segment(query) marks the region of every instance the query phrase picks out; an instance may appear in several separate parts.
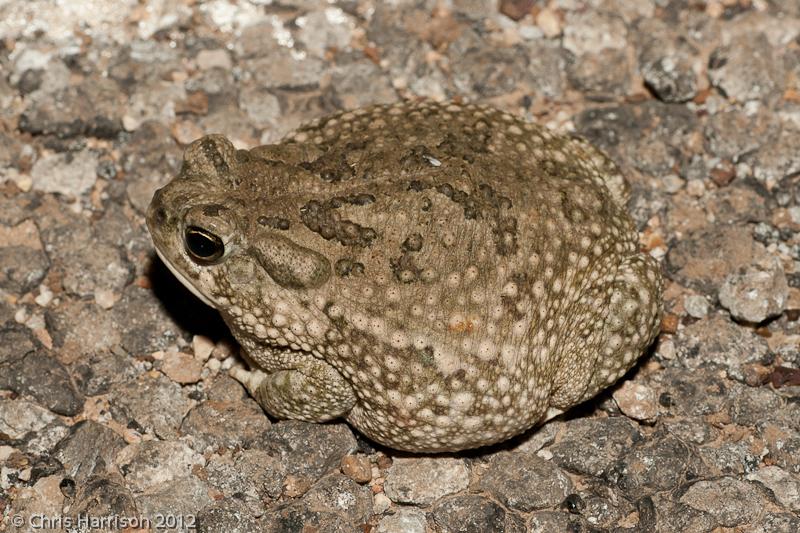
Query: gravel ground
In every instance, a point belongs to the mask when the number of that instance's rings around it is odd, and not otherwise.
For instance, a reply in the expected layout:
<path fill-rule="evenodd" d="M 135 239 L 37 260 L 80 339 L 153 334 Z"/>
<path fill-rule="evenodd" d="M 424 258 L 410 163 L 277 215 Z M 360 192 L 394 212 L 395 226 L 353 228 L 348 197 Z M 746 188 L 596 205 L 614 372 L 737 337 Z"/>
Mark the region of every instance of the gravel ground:
<path fill-rule="evenodd" d="M 60 527 L 84 513 L 120 520 L 142 517 L 179 530 L 437 532 L 531 531 L 800 532 L 800 9 L 796 0 L 395 0 L 388 2 L 353 0 L 5 0 L 0 3 L 0 531 L 28 531 L 43 525 Z M 652 352 L 617 387 L 544 427 L 502 446 L 449 456 L 402 455 L 366 442 L 345 425 L 270 420 L 227 373 L 238 352 L 217 315 L 198 303 L 155 258 L 142 216 L 153 192 L 179 170 L 183 145 L 206 132 L 223 132 L 244 148 L 274 141 L 302 122 L 338 109 L 421 96 L 487 102 L 594 141 L 623 166 L 633 185 L 632 211 L 645 248 L 662 260 L 668 281 L 662 334 Z"/>

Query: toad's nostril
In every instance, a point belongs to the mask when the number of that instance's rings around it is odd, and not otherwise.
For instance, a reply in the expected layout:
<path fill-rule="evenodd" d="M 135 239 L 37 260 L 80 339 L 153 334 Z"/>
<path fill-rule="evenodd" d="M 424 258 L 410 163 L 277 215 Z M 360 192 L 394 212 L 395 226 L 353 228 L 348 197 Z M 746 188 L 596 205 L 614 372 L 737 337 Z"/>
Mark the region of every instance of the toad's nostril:
<path fill-rule="evenodd" d="M 167 217 L 167 213 L 165 208 L 158 206 L 154 212 L 154 216 L 156 223 L 161 224 L 162 224 L 166 221 Z"/>

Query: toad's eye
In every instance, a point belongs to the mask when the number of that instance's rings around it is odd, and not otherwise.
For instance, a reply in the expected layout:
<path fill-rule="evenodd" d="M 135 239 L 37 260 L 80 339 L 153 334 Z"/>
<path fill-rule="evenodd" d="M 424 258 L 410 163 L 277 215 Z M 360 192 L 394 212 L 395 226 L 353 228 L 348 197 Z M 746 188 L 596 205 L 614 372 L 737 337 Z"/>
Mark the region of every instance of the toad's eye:
<path fill-rule="evenodd" d="M 186 228 L 184 237 L 186 250 L 195 261 L 202 264 L 209 264 L 221 258 L 224 252 L 224 245 L 221 239 L 217 236 L 203 229 L 196 226 L 190 226 Z"/>

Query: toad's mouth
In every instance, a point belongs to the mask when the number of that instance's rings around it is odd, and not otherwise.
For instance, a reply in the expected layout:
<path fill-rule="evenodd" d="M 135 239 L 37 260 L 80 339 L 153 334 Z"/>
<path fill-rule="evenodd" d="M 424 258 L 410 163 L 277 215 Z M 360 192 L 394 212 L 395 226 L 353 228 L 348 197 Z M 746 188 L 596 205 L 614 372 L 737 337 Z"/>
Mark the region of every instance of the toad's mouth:
<path fill-rule="evenodd" d="M 204 303 L 212 308 L 216 308 L 214 304 L 195 287 L 187 277 L 182 274 L 156 246 L 155 250 L 158 256 L 176 278 L 199 299 Z"/>

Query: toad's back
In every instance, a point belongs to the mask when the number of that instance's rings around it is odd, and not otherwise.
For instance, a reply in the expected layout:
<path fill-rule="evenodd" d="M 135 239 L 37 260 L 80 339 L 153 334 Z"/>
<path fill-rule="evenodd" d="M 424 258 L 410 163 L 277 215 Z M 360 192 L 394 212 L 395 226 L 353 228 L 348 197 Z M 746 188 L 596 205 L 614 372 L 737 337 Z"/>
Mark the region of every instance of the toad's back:
<path fill-rule="evenodd" d="M 500 111 L 483 107 L 421 103 L 362 109 L 320 120 L 299 130 L 285 142 L 312 145 L 323 152 L 304 167 L 324 180 L 348 188 L 374 182 L 378 208 L 372 216 L 350 210 L 360 225 L 379 229 L 379 250 L 349 258 L 384 283 L 370 283 L 370 302 L 358 297 L 345 282 L 330 294 L 352 313 L 383 325 L 379 328 L 350 328 L 354 344 L 360 344 L 367 371 L 352 370 L 360 400 L 348 418 L 377 440 L 390 439 L 400 447 L 436 446 L 436 442 L 493 442 L 514 434 L 535 422 L 550 408 L 557 412 L 587 398 L 622 376 L 655 334 L 660 302 L 660 276 L 653 260 L 638 253 L 637 235 L 624 208 L 628 185 L 611 160 L 582 140 L 564 137 Z M 404 377 L 392 364 L 410 364 Z"/>

